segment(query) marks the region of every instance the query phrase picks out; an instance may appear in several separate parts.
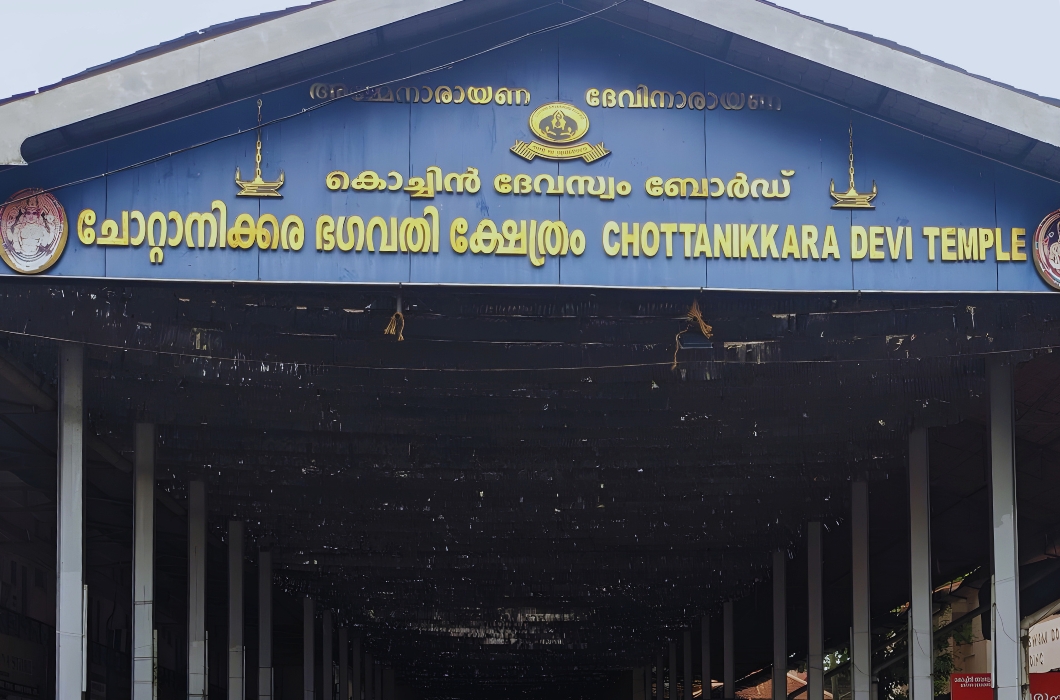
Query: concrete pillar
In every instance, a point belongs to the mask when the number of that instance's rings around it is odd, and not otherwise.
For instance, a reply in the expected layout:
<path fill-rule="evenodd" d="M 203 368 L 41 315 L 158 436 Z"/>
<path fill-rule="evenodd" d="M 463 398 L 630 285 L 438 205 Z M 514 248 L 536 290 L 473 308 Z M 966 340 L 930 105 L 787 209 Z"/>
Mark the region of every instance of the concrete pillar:
<path fill-rule="evenodd" d="M 259 637 L 258 684 L 259 700 L 271 700 L 273 693 L 272 642 L 272 555 L 270 550 L 261 550 L 259 554 L 259 565 L 258 590 L 259 612 L 258 617 Z"/>
<path fill-rule="evenodd" d="M 665 696 L 665 681 L 664 658 L 662 653 L 658 653 L 656 658 L 655 671 L 655 696 L 656 700 L 664 700 Z"/>
<path fill-rule="evenodd" d="M 188 691 L 190 700 L 204 700 L 207 695 L 207 636 L 205 626 L 206 586 L 206 490 L 204 481 L 190 481 L 189 486 L 188 511 Z"/>
<path fill-rule="evenodd" d="M 312 598 L 306 596 L 303 601 L 303 700 L 315 700 L 314 685 L 315 651 L 314 647 L 315 635 L 315 617 L 314 602 Z"/>
<path fill-rule="evenodd" d="M 332 629 L 332 614 L 330 609 L 324 609 L 322 615 L 322 643 L 321 648 L 322 700 L 333 700 L 334 672 L 333 666 Z"/>
<path fill-rule="evenodd" d="M 395 673 L 393 668 L 387 665 L 383 670 L 383 680 L 382 684 L 383 690 L 383 700 L 395 700 Z"/>
<path fill-rule="evenodd" d="M 360 637 L 355 637 L 353 641 L 351 653 L 352 657 L 352 671 L 351 675 L 352 693 L 352 700 L 362 700 L 362 675 L 361 668 L 362 664 L 361 645 L 361 641 Z"/>
<path fill-rule="evenodd" d="M 823 564 L 821 530 L 821 522 L 813 521 L 807 525 L 807 550 L 808 622 L 808 675 L 807 700 L 823 700 Z"/>
<path fill-rule="evenodd" d="M 690 629 L 686 629 L 683 634 L 683 688 L 682 697 L 686 700 L 692 700 L 692 637 Z"/>
<path fill-rule="evenodd" d="M 677 690 L 677 657 L 676 642 L 672 640 L 668 643 L 669 662 L 667 678 L 668 696 L 671 700 L 676 700 L 679 696 Z"/>
<path fill-rule="evenodd" d="M 376 700 L 374 693 L 374 660 L 371 653 L 366 653 L 364 657 L 363 682 L 364 692 L 364 700 Z"/>
<path fill-rule="evenodd" d="M 244 530 L 242 521 L 229 521 L 228 527 L 228 700 L 244 700 L 245 696 L 243 581 Z"/>
<path fill-rule="evenodd" d="M 701 652 L 702 700 L 709 700 L 711 693 L 711 672 L 710 655 L 711 651 L 710 642 L 710 619 L 709 615 L 704 615 L 701 619 Z"/>
<path fill-rule="evenodd" d="M 924 427 L 912 430 L 909 441 L 909 487 L 910 511 L 911 601 L 909 616 L 909 658 L 910 700 L 932 700 L 934 693 L 932 676 L 933 670 L 933 645 L 930 528 L 930 508 L 928 442 L 928 432 Z"/>
<path fill-rule="evenodd" d="M 735 699 L 735 675 L 734 652 L 734 618 L 733 601 L 726 601 L 723 605 L 723 667 L 724 699 L 729 700 Z"/>
<path fill-rule="evenodd" d="M 995 693 L 996 700 L 1018 700 L 1022 693 L 1022 660 L 1020 630 L 1016 493 L 1013 368 L 1000 358 L 992 358 L 988 363 L 991 477 L 992 534 L 994 577 L 992 636 Z"/>
<path fill-rule="evenodd" d="M 84 494 L 83 489 L 83 345 L 63 343 L 59 348 L 58 377 L 57 545 L 56 630 L 56 698 L 79 699 L 86 688 L 86 646 L 85 613 L 87 609 L 83 565 Z"/>
<path fill-rule="evenodd" d="M 338 700 L 349 700 L 350 695 L 349 684 L 349 653 L 348 630 L 345 626 L 341 626 L 338 632 L 338 669 L 339 673 L 338 690 Z"/>
<path fill-rule="evenodd" d="M 787 553 L 783 550 L 776 550 L 773 554 L 772 570 L 773 608 L 773 700 L 786 700 L 787 692 L 787 631 L 786 608 L 786 569 Z"/>
<path fill-rule="evenodd" d="M 155 440 L 154 425 L 146 423 L 137 423 L 134 432 L 133 506 L 134 512 L 133 548 L 133 567 L 132 700 L 154 700 L 156 691 L 156 647 L 154 637 L 153 610 L 154 539 L 154 456 Z"/>
<path fill-rule="evenodd" d="M 864 481 L 855 481 L 852 485 L 851 518 L 852 530 L 852 568 L 853 606 L 851 664 L 852 672 L 853 700 L 871 700 L 871 670 L 870 599 L 869 563 L 868 483 Z"/>

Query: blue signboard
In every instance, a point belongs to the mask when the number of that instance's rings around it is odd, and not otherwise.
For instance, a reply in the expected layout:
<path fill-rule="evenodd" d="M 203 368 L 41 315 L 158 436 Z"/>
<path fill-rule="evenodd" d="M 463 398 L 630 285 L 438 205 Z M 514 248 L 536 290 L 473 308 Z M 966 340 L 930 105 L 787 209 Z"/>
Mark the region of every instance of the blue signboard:
<path fill-rule="evenodd" d="M 441 71 L 405 80 L 358 67 L 0 173 L 0 255 L 7 264 L 0 272 L 86 278 L 286 282 L 535 285 L 778 290 L 1045 291 L 1060 287 L 1059 183 L 945 144 L 703 56 L 604 23 L 586 23 L 522 41 Z"/>

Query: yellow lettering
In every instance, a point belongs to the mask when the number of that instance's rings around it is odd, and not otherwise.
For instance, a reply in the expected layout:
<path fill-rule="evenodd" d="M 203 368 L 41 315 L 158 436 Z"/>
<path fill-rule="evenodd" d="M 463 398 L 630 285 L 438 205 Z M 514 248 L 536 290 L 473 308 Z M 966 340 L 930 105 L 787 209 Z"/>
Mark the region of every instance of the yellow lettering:
<path fill-rule="evenodd" d="M 765 259 L 767 250 L 771 252 L 771 257 L 775 259 L 780 257 L 776 246 L 775 237 L 780 225 L 774 224 L 772 225 L 762 225 L 760 229 L 761 243 L 761 256 Z"/>
<path fill-rule="evenodd" d="M 608 221 L 603 227 L 602 241 L 604 249 L 607 255 L 612 257 L 616 256 L 620 252 L 621 246 L 619 242 L 611 243 L 610 236 L 619 234 L 620 230 L 619 224 L 614 221 Z"/>
<path fill-rule="evenodd" d="M 679 225 L 679 229 L 683 236 L 684 248 L 684 258 L 692 258 L 692 247 L 693 237 L 696 232 L 696 225 L 689 223 L 683 223 Z"/>
<path fill-rule="evenodd" d="M 883 260 L 885 256 L 883 252 L 883 243 L 884 227 L 880 226 L 869 226 L 869 260 Z"/>
<path fill-rule="evenodd" d="M 1027 261 L 1027 256 L 1026 252 L 1019 252 L 1026 248 L 1025 236 L 1026 232 L 1024 228 L 1011 228 L 1011 261 Z"/>
<path fill-rule="evenodd" d="M 801 247 L 802 259 L 809 259 L 812 253 L 813 259 L 819 259 L 819 255 L 817 247 L 818 233 L 817 227 L 812 225 L 802 225 L 801 230 Z"/>
<path fill-rule="evenodd" d="M 868 252 L 868 236 L 865 228 L 861 226 L 851 226 L 851 258 L 855 260 L 864 259 Z"/>
<path fill-rule="evenodd" d="M 714 258 L 720 258 L 722 253 L 728 258 L 733 258 L 733 246 L 732 244 L 733 224 L 725 224 L 724 229 L 718 224 L 714 224 Z"/>
<path fill-rule="evenodd" d="M 940 235 L 940 231 L 939 227 L 923 227 L 922 232 L 923 236 L 928 239 L 928 261 L 935 261 L 936 240 Z"/>
<path fill-rule="evenodd" d="M 943 227 L 941 230 L 941 257 L 943 261 L 957 261 L 957 255 L 955 250 L 956 244 L 956 227 Z"/>
<path fill-rule="evenodd" d="M 978 242 L 978 234 L 977 229 L 973 228 L 969 229 L 961 228 L 957 228 L 957 241 L 958 245 L 957 249 L 958 255 L 958 259 L 964 261 L 970 261 L 979 259 Z"/>
<path fill-rule="evenodd" d="M 698 258 L 701 254 L 706 258 L 712 257 L 707 223 L 700 223 L 697 228 L 696 239 L 693 254 L 693 258 Z"/>
<path fill-rule="evenodd" d="M 838 244 L 834 226 L 826 226 L 825 236 L 822 249 L 822 259 L 826 259 L 830 256 L 837 260 L 840 259 Z"/>
<path fill-rule="evenodd" d="M 646 256 L 650 257 L 654 257 L 658 251 L 660 242 L 660 228 L 653 222 L 646 222 L 641 228 L 641 248 Z M 667 226 L 672 226 L 672 224 L 664 224 L 663 229 Z M 634 231 L 636 232 L 636 224 L 634 224 Z"/>
<path fill-rule="evenodd" d="M 755 234 L 758 228 L 757 224 L 751 225 L 741 224 L 739 234 L 740 241 L 739 250 L 739 257 L 746 258 L 749 251 L 752 258 L 757 259 L 760 257 L 755 241 Z"/>
<path fill-rule="evenodd" d="M 672 240 L 673 234 L 678 231 L 678 225 L 675 223 L 663 223 L 659 225 L 660 229 L 665 236 L 665 250 L 667 258 L 672 258 L 673 253 Z"/>

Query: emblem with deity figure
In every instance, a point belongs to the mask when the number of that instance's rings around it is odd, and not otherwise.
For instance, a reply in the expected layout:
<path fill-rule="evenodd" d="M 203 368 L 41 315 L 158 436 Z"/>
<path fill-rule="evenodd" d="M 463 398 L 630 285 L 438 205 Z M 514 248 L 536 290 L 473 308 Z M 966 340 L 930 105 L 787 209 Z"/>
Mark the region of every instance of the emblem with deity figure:
<path fill-rule="evenodd" d="M 68 234 L 68 223 L 64 208 L 52 194 L 39 189 L 30 188 L 14 193 L 0 208 L 0 256 L 11 269 L 21 274 L 36 274 L 48 269 L 58 260 L 64 250 Z"/>
<path fill-rule="evenodd" d="M 610 153 L 602 142 L 593 146 L 589 142 L 574 143 L 583 137 L 589 129 L 588 116 L 581 110 L 567 103 L 559 102 L 551 102 L 539 107 L 532 112 L 529 118 L 529 127 L 536 136 L 547 143 L 516 141 L 510 150 L 517 155 L 529 161 L 537 157 L 553 160 L 572 160 L 580 158 L 589 163 L 604 157 Z"/>
<path fill-rule="evenodd" d="M 1034 235 L 1032 245 L 1032 253 L 1035 265 L 1042 279 L 1051 287 L 1060 290 L 1060 209 L 1047 215 L 1039 225 Z"/>

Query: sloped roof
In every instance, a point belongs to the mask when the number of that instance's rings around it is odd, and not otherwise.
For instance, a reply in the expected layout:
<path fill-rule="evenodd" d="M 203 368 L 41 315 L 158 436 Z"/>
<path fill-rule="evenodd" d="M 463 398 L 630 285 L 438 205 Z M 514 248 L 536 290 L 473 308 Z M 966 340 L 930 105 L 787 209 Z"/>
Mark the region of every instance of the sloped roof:
<path fill-rule="evenodd" d="M 812 19 L 761 0 L 492 0 L 325 0 L 218 25 L 85 71 L 39 91 L 0 102 L 0 164 L 14 164 L 89 143 L 297 81 L 388 52 L 549 5 L 562 5 L 572 11 L 601 12 L 598 16 L 923 133 L 1050 177 L 1060 177 L 1060 102 L 985 79 L 897 44 Z"/>

